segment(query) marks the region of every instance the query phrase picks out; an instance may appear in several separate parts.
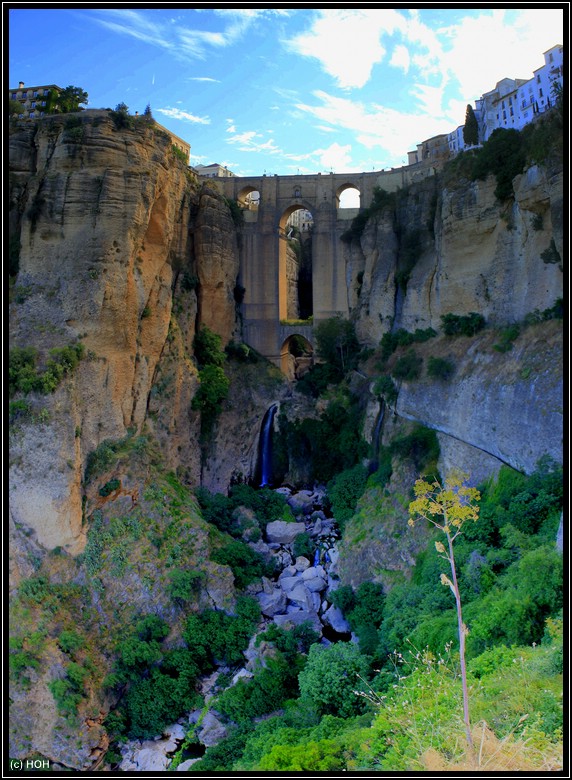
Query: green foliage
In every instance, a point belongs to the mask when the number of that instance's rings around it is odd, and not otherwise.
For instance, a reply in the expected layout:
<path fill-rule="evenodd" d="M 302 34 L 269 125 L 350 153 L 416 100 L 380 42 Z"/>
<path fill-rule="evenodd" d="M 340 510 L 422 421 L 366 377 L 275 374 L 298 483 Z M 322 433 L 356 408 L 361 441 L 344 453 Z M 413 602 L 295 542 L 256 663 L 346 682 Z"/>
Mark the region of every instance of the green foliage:
<path fill-rule="evenodd" d="M 241 723 L 279 709 L 286 699 L 297 693 L 297 678 L 298 664 L 289 664 L 282 654 L 267 659 L 266 666 L 256 671 L 254 677 L 248 680 L 241 679 L 233 686 L 224 691 L 217 699 L 216 709 L 237 723 Z"/>
<path fill-rule="evenodd" d="M 135 118 L 129 115 L 129 108 L 123 101 L 116 106 L 115 110 L 110 111 L 110 115 L 117 130 L 130 129 L 135 126 Z"/>
<path fill-rule="evenodd" d="M 383 588 L 380 584 L 367 581 L 359 586 L 356 592 L 349 586 L 343 586 L 331 592 L 332 603 L 340 609 L 349 623 L 352 630 L 358 635 L 360 651 L 365 655 L 374 656 L 377 650 L 379 639 L 377 632 L 383 622 L 385 599 Z"/>
<path fill-rule="evenodd" d="M 406 354 L 398 358 L 391 372 L 393 377 L 404 381 L 413 381 L 419 378 L 421 374 L 421 369 L 423 358 L 417 355 L 413 349 L 410 349 Z"/>
<path fill-rule="evenodd" d="M 432 328 L 422 329 L 416 329 L 413 334 L 401 328 L 395 331 L 385 333 L 382 337 L 380 344 L 381 346 L 381 359 L 384 363 L 399 346 L 408 346 L 414 343 L 422 343 L 437 335 L 436 331 Z"/>
<path fill-rule="evenodd" d="M 170 598 L 177 603 L 181 604 L 185 604 L 196 598 L 204 582 L 205 578 L 204 572 L 179 569 L 172 570 L 169 574 L 170 582 L 169 581 L 168 591 Z"/>
<path fill-rule="evenodd" d="M 309 468 L 312 478 L 317 481 L 327 483 L 339 473 L 354 466 L 359 460 L 367 454 L 367 445 L 360 434 L 363 412 L 357 404 L 351 404 L 344 398 L 331 401 L 323 412 L 318 420 L 307 418 L 284 426 L 289 453 L 301 457 Z"/>
<path fill-rule="evenodd" d="M 470 146 L 478 145 L 478 123 L 472 106 L 468 103 L 466 110 L 465 121 L 463 129 L 463 138 L 465 145 Z"/>
<path fill-rule="evenodd" d="M 233 540 L 224 546 L 213 551 L 210 559 L 220 564 L 230 566 L 234 575 L 236 588 L 242 589 L 255 580 L 263 576 L 272 576 L 273 567 L 266 562 L 262 555 L 240 540 Z"/>
<path fill-rule="evenodd" d="M 514 195 L 512 183 L 513 179 L 523 171 L 526 161 L 523 136 L 518 130 L 497 128 L 493 132 L 476 157 L 472 173 L 472 179 L 483 179 L 490 174 L 495 175 L 497 184 L 495 191 L 495 196 L 499 201 L 503 201 Z"/>
<path fill-rule="evenodd" d="M 355 512 L 357 501 L 363 493 L 366 485 L 367 477 L 367 470 L 360 462 L 354 466 L 339 473 L 327 484 L 327 493 L 332 509 L 334 515 L 342 530 L 345 523 L 352 517 Z"/>
<path fill-rule="evenodd" d="M 113 492 L 119 488 L 121 484 L 120 479 L 114 478 L 107 482 L 100 488 L 99 493 L 100 496 L 105 497 L 109 496 Z"/>
<path fill-rule="evenodd" d="M 56 112 L 61 113 L 69 113 L 78 111 L 80 106 L 88 103 L 88 93 L 83 90 L 82 88 L 70 85 L 58 92 L 56 99 Z"/>
<path fill-rule="evenodd" d="M 435 430 L 427 428 L 421 425 L 416 425 L 410 434 L 393 439 L 390 445 L 390 450 L 393 455 L 397 455 L 402 458 L 409 458 L 414 464 L 417 470 L 420 471 L 428 465 L 436 463 L 439 456 L 440 448 Z"/>
<path fill-rule="evenodd" d="M 336 367 L 328 363 L 315 363 L 304 375 L 297 383 L 297 390 L 306 395 L 316 398 L 325 393 L 329 386 L 339 384 L 343 377 L 340 374 Z"/>
<path fill-rule="evenodd" d="M 284 496 L 266 487 L 260 489 L 256 489 L 244 483 L 232 485 L 230 492 L 233 507 L 243 506 L 253 510 L 262 530 L 264 530 L 267 523 L 275 520 L 282 519 L 292 518 L 291 512 Z"/>
<path fill-rule="evenodd" d="M 34 391 L 46 394 L 54 391 L 62 379 L 69 373 L 73 371 L 85 354 L 84 344 L 79 343 L 61 348 L 54 348 L 49 351 L 50 358 L 47 362 L 45 370 L 41 372 L 36 370 L 37 351 L 32 347 L 19 348 L 15 347 L 9 352 L 9 393 L 11 397 L 18 392 L 26 394 Z"/>
<path fill-rule="evenodd" d="M 513 346 L 513 341 L 520 335 L 520 330 L 517 325 L 513 325 L 500 332 L 500 341 L 494 345 L 494 349 L 499 352 L 504 353 L 511 350 Z"/>
<path fill-rule="evenodd" d="M 427 372 L 430 377 L 441 380 L 447 380 L 451 378 L 455 370 L 454 364 L 449 360 L 442 358 L 430 356 L 428 360 L 427 368 Z"/>
<path fill-rule="evenodd" d="M 239 204 L 236 200 L 230 199 L 225 197 L 224 200 L 229 209 L 235 227 L 240 228 L 244 223 L 244 217 L 243 210 Z"/>
<path fill-rule="evenodd" d="M 484 318 L 480 313 L 472 312 L 467 315 L 457 315 L 450 313 L 441 316 L 441 319 L 444 333 L 448 336 L 472 336 L 484 328 L 485 324 Z"/>
<path fill-rule="evenodd" d="M 559 298 L 555 302 L 553 306 L 542 311 L 537 309 L 527 314 L 524 320 L 525 325 L 530 325 L 536 323 L 553 319 L 563 319 L 563 299 Z"/>
<path fill-rule="evenodd" d="M 350 228 L 342 234 L 341 240 L 350 244 L 353 240 L 360 240 L 362 234 L 369 219 L 374 216 L 381 213 L 385 210 L 389 210 L 394 211 L 396 203 L 396 194 L 388 192 L 378 187 L 374 187 L 372 202 L 369 207 L 360 211 L 358 215 L 353 219 Z"/>
<path fill-rule="evenodd" d="M 181 149 L 173 144 L 171 147 L 171 151 L 174 157 L 178 159 L 186 165 L 190 164 L 189 163 L 189 159 L 187 154 Z"/>
<path fill-rule="evenodd" d="M 308 533 L 304 532 L 295 537 L 292 547 L 292 551 L 295 558 L 302 556 L 312 561 L 315 544 Z"/>
<path fill-rule="evenodd" d="M 383 375 L 377 379 L 374 388 L 374 393 L 378 396 L 382 396 L 388 404 L 392 405 L 396 402 L 398 393 L 396 386 L 389 375 Z"/>
<path fill-rule="evenodd" d="M 202 672 L 214 669 L 215 662 L 233 664 L 243 662 L 244 658 L 242 654 L 248 645 L 249 640 L 256 627 L 260 614 L 258 602 L 248 597 L 240 597 L 237 601 L 237 615 L 232 617 L 216 610 L 208 610 L 188 616 L 183 636 L 193 659 Z"/>
<path fill-rule="evenodd" d="M 473 656 L 496 644 L 526 644 L 539 643 L 542 638 L 546 619 L 557 612 L 562 606 L 563 571 L 562 555 L 551 546 L 543 546 L 525 553 L 522 558 L 511 565 L 500 579 L 499 584 L 482 599 L 468 605 L 466 615 L 467 621 L 471 628 L 467 643 L 468 649 Z"/>
<path fill-rule="evenodd" d="M 363 700 L 352 692 L 361 688 L 360 678 L 365 679 L 367 672 L 367 661 L 354 643 L 339 642 L 326 647 L 317 643 L 310 647 L 307 664 L 298 676 L 301 695 L 310 699 L 321 714 L 331 714 L 343 717 L 349 717 L 360 712 L 363 707 Z"/>
<path fill-rule="evenodd" d="M 193 348 L 195 357 L 200 367 L 204 367 L 210 365 L 219 366 L 223 366 L 226 360 L 226 356 L 222 347 L 222 341 L 221 336 L 212 331 L 204 325 L 196 332 L 193 342 Z"/>
<path fill-rule="evenodd" d="M 199 373 L 199 378 L 200 384 L 191 404 L 192 409 L 200 411 L 202 415 L 209 419 L 214 418 L 218 412 L 221 403 L 227 398 L 230 385 L 230 381 L 222 368 L 216 365 L 208 364 Z"/>
<path fill-rule="evenodd" d="M 149 676 L 138 680 L 132 685 L 126 696 L 125 705 L 130 721 L 129 736 L 133 739 L 150 739 L 162 733 L 164 727 L 176 720 L 191 706 L 197 703 L 197 698 L 186 677 L 176 678 L 164 673 L 159 669 L 152 669 Z"/>
<path fill-rule="evenodd" d="M 65 629 L 59 634 L 58 643 L 62 651 L 70 655 L 72 655 L 84 645 L 84 638 L 72 629 L 69 630 Z"/>
<path fill-rule="evenodd" d="M 341 377 L 356 366 L 360 349 L 353 323 L 338 316 L 319 322 L 314 329 L 318 355 L 336 369 Z"/>
<path fill-rule="evenodd" d="M 344 751 L 342 747 L 333 740 L 321 740 L 317 742 L 309 741 L 299 745 L 288 746 L 280 745 L 274 746 L 269 753 L 263 756 L 260 762 L 260 769 L 266 771 L 283 772 L 287 771 L 306 772 L 310 771 L 329 772 L 336 770 L 345 769 Z"/>

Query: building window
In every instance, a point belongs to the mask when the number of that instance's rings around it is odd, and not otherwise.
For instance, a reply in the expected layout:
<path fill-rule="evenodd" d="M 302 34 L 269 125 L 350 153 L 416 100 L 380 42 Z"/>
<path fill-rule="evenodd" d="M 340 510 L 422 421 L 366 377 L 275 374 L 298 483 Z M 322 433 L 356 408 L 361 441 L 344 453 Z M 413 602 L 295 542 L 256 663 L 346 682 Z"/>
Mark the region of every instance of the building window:
<path fill-rule="evenodd" d="M 13 93 L 12 94 L 12 99 L 15 100 L 17 99 L 17 93 L 15 92 Z"/>
<path fill-rule="evenodd" d="M 48 96 L 50 92 L 50 90 L 48 89 L 44 89 L 44 96 Z"/>
<path fill-rule="evenodd" d="M 38 90 L 34 90 L 33 95 L 34 98 L 37 98 L 38 96 Z"/>
<path fill-rule="evenodd" d="M 46 101 L 42 101 L 41 104 L 42 107 L 45 107 L 46 105 Z"/>
<path fill-rule="evenodd" d="M 528 119 L 528 111 L 525 111 L 523 115 L 525 120 Z"/>
<path fill-rule="evenodd" d="M 543 97 L 543 91 L 541 87 L 539 90 L 539 96 L 542 97 Z"/>
<path fill-rule="evenodd" d="M 34 100 L 31 104 L 31 108 L 35 108 L 36 107 L 36 103 Z"/>
<path fill-rule="evenodd" d="M 553 62 L 553 53 L 550 53 L 549 56 L 549 61 L 552 62 Z"/>
<path fill-rule="evenodd" d="M 32 110 L 29 114 L 30 119 L 31 118 L 34 118 L 34 113 Z"/>
<path fill-rule="evenodd" d="M 541 82 L 541 78 L 539 74 L 537 76 L 537 83 L 540 83 Z"/>

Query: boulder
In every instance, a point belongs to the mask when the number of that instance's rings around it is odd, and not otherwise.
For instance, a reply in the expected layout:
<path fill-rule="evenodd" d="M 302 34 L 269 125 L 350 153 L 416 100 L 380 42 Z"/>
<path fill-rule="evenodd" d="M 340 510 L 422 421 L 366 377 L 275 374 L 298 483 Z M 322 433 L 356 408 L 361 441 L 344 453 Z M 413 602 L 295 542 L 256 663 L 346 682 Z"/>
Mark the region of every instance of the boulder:
<path fill-rule="evenodd" d="M 265 592 L 257 594 L 257 598 L 259 602 L 262 614 L 267 617 L 272 617 L 285 611 L 287 603 L 287 598 L 286 594 L 283 590 L 276 588 L 270 594 Z"/>
<path fill-rule="evenodd" d="M 200 731 L 198 732 L 197 736 L 200 742 L 208 747 L 216 745 L 227 736 L 227 729 L 213 713 L 211 710 L 205 716 L 202 722 Z"/>
<path fill-rule="evenodd" d="M 320 634 L 323 627 L 316 612 L 308 612 L 302 609 L 283 615 L 276 615 L 274 618 L 274 622 L 281 628 L 295 627 L 309 621 L 313 630 Z"/>
<path fill-rule="evenodd" d="M 314 504 L 315 498 L 313 492 L 307 491 L 299 491 L 298 493 L 294 494 L 288 498 L 288 503 L 295 515 L 301 514 L 310 515 L 314 508 Z"/>
<path fill-rule="evenodd" d="M 305 523 L 292 523 L 280 520 L 269 523 L 266 528 L 266 534 L 268 543 L 291 544 L 297 536 L 305 531 Z"/>
<path fill-rule="evenodd" d="M 322 615 L 322 620 L 324 624 L 329 626 L 338 633 L 352 633 L 349 624 L 343 616 L 342 611 L 333 605 Z"/>

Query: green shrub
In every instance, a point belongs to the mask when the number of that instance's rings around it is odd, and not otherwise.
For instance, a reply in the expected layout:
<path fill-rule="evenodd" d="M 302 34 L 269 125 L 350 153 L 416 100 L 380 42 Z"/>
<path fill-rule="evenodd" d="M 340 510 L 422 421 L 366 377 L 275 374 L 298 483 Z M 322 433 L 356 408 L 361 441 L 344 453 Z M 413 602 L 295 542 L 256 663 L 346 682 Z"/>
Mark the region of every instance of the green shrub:
<path fill-rule="evenodd" d="M 450 336 L 472 336 L 484 328 L 485 324 L 484 318 L 480 313 L 472 312 L 467 315 L 457 315 L 450 313 L 441 316 L 442 325 L 445 335 Z"/>
<path fill-rule="evenodd" d="M 204 325 L 196 334 L 193 341 L 194 354 L 199 366 L 204 367 L 210 365 L 219 366 L 223 366 L 226 360 L 225 354 L 222 348 L 222 341 L 221 336 L 215 333 Z"/>
<path fill-rule="evenodd" d="M 62 651 L 70 655 L 72 655 L 83 646 L 84 640 L 82 636 L 78 634 L 75 630 L 71 629 L 72 630 L 62 630 L 58 639 L 58 643 Z"/>
<path fill-rule="evenodd" d="M 418 470 L 423 469 L 427 464 L 436 462 L 439 456 L 440 451 L 436 431 L 417 424 L 413 431 L 407 435 L 393 439 L 390 445 L 390 449 L 392 454 L 411 459 Z"/>
<path fill-rule="evenodd" d="M 175 569 L 169 573 L 170 582 L 168 588 L 168 593 L 171 599 L 177 603 L 184 604 L 196 598 L 204 582 L 205 578 L 204 572 Z"/>
<path fill-rule="evenodd" d="M 273 567 L 266 563 L 262 555 L 240 540 L 235 540 L 216 550 L 211 554 L 211 560 L 221 564 L 230 566 L 234 575 L 236 588 L 242 589 L 255 580 L 263 576 L 272 576 Z"/>
<path fill-rule="evenodd" d="M 521 331 L 517 325 L 513 325 L 500 332 L 500 342 L 494 345 L 494 349 L 499 352 L 503 353 L 512 350 L 513 342 L 519 335 Z"/>
<path fill-rule="evenodd" d="M 297 535 L 293 542 L 292 551 L 295 558 L 302 556 L 312 561 L 315 545 L 312 539 L 308 533 L 304 532 Z"/>
<path fill-rule="evenodd" d="M 331 714 L 343 717 L 349 717 L 358 713 L 363 709 L 364 700 L 353 693 L 361 687 L 360 677 L 365 679 L 367 674 L 367 660 L 360 652 L 358 646 L 352 643 L 339 642 L 326 647 L 317 643 L 310 647 L 307 663 L 299 675 L 299 682 L 301 697 L 310 699 L 321 714 Z"/>
<path fill-rule="evenodd" d="M 331 504 L 332 510 L 338 524 L 343 528 L 345 523 L 352 517 L 355 512 L 357 502 L 363 493 L 366 485 L 367 477 L 367 469 L 360 463 L 349 469 L 343 471 L 336 475 L 327 485 L 327 492 L 328 498 Z"/>
<path fill-rule="evenodd" d="M 120 480 L 116 478 L 113 478 L 106 483 L 100 488 L 99 493 L 100 496 L 105 497 L 109 496 L 113 492 L 119 488 L 121 484 Z"/>
<path fill-rule="evenodd" d="M 394 378 L 406 381 L 413 381 L 419 378 L 421 374 L 421 369 L 423 358 L 417 355 L 414 350 L 410 349 L 408 352 L 397 360 L 391 372 Z"/>
<path fill-rule="evenodd" d="M 221 367 L 213 364 L 208 364 L 199 373 L 199 378 L 200 384 L 191 404 L 192 409 L 200 411 L 202 415 L 208 419 L 214 418 L 218 412 L 221 404 L 227 397 L 230 385 L 230 381 Z"/>
<path fill-rule="evenodd" d="M 474 159 L 472 178 L 477 179 L 483 179 L 490 174 L 495 174 L 497 185 L 495 191 L 495 196 L 499 201 L 503 201 L 514 195 L 512 183 L 513 179 L 523 171 L 526 160 L 523 137 L 519 131 L 511 129 L 496 128 Z"/>
<path fill-rule="evenodd" d="M 455 367 L 453 363 L 447 359 L 430 356 L 428 360 L 427 372 L 430 377 L 437 379 L 447 380 L 451 378 L 455 370 Z"/>
<path fill-rule="evenodd" d="M 389 375 L 385 375 L 376 380 L 374 388 L 374 393 L 378 396 L 382 396 L 388 404 L 392 405 L 396 402 L 398 394 L 397 388 Z"/>

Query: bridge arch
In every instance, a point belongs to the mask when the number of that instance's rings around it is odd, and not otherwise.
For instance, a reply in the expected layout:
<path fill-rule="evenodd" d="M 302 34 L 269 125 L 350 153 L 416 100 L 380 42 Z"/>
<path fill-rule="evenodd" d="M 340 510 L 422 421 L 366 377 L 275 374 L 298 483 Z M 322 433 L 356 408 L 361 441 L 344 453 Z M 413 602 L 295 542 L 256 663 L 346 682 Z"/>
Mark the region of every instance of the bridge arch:
<path fill-rule="evenodd" d="M 282 211 L 278 221 L 279 249 L 278 266 L 279 316 L 281 320 L 305 318 L 313 315 L 312 299 L 311 262 L 311 243 L 309 248 L 308 243 L 311 239 L 311 230 L 307 229 L 310 223 L 313 224 L 313 215 L 311 205 L 298 197 L 298 202 L 289 205 Z M 302 211 L 311 216 L 311 220 L 306 220 L 306 228 L 295 237 L 299 240 L 298 252 L 295 262 L 289 252 L 289 242 L 294 236 L 288 225 L 290 219 L 298 211 Z M 304 258 L 309 259 L 310 269 L 303 268 Z"/>
<path fill-rule="evenodd" d="M 250 211 L 257 211 L 260 204 L 260 192 L 252 185 L 247 185 L 238 191 L 236 198 L 239 206 L 244 209 L 248 209 Z"/>
<path fill-rule="evenodd" d="M 337 209 L 344 208 L 353 208 L 358 209 L 361 207 L 362 193 L 359 187 L 354 183 L 349 181 L 338 186 L 335 193 L 335 204 Z M 352 205 L 345 205 L 349 200 Z"/>
<path fill-rule="evenodd" d="M 301 378 L 310 369 L 314 362 L 314 349 L 312 344 L 308 339 L 308 334 L 304 335 L 300 332 L 295 331 L 286 336 L 282 343 L 280 351 L 280 367 L 283 373 L 291 380 L 296 380 Z"/>

